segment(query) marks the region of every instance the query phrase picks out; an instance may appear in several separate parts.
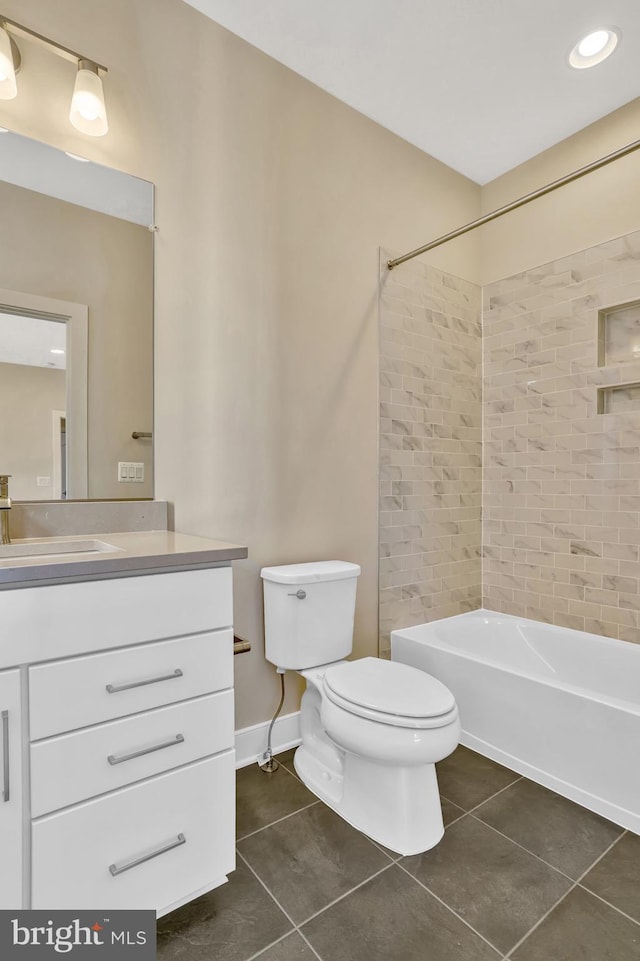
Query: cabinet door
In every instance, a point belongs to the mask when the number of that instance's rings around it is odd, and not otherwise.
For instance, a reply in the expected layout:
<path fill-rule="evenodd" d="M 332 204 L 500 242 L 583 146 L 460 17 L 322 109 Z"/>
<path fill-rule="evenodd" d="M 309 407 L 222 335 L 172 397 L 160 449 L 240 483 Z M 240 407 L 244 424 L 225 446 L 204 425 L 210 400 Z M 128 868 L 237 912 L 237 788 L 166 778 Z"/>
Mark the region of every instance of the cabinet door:
<path fill-rule="evenodd" d="M 22 822 L 21 753 L 20 674 L 19 670 L 0 672 L 0 848 L 2 863 L 0 874 L 0 909 L 15 909 L 22 906 Z"/>

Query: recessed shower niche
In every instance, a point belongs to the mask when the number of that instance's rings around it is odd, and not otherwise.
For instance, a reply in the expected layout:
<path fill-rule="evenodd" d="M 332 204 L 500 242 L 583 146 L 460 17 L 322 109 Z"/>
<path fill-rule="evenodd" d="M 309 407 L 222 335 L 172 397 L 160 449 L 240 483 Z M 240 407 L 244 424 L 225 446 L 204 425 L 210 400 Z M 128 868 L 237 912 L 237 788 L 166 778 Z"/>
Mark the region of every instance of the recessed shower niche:
<path fill-rule="evenodd" d="M 598 367 L 618 366 L 640 361 L 640 300 L 601 309 L 598 314 Z M 630 382 L 612 386 L 599 388 L 597 392 L 597 410 L 599 414 L 634 412 L 640 411 L 640 382 Z"/>
<path fill-rule="evenodd" d="M 601 309 L 598 314 L 598 366 L 602 367 L 615 366 L 640 360 L 640 300 Z"/>
<path fill-rule="evenodd" d="M 600 414 L 640 412 L 640 383 L 629 383 L 610 387 L 599 388 L 597 395 L 597 412 Z"/>

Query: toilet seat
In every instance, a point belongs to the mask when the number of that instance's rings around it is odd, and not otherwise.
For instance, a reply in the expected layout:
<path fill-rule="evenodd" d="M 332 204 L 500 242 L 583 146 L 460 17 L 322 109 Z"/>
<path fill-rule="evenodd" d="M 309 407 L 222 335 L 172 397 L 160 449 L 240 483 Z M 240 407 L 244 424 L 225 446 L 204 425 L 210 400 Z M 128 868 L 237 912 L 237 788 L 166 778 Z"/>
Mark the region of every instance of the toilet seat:
<path fill-rule="evenodd" d="M 424 730 L 444 726 L 457 720 L 458 713 L 454 698 L 450 691 L 437 679 L 417 669 L 404 664 L 369 657 L 349 662 L 341 662 L 326 669 L 323 679 L 323 692 L 329 701 L 351 714 L 391 726 Z"/>

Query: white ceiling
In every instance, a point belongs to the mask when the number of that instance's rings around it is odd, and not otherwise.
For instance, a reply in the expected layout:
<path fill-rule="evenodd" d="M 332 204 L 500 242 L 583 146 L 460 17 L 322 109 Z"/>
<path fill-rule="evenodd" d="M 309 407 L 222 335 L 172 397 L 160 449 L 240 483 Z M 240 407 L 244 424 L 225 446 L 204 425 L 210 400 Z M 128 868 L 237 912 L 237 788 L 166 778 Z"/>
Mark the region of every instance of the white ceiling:
<path fill-rule="evenodd" d="M 320 0 L 186 0 L 190 5 L 362 113 L 480 184 L 484 184 L 640 95 L 640 0 Z M 610 59 L 588 70 L 573 70 L 567 64 L 568 52 L 588 32 L 612 24 L 622 30 L 622 41 Z"/>

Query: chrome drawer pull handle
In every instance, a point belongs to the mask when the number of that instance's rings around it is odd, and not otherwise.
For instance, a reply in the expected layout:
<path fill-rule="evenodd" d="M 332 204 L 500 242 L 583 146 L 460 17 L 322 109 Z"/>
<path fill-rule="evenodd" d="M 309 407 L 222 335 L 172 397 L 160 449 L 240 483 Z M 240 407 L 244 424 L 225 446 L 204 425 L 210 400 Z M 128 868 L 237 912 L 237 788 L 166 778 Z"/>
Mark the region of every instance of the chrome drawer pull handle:
<path fill-rule="evenodd" d="M 2 734 L 3 756 L 3 800 L 6 804 L 10 799 L 10 781 L 9 758 L 9 716 L 7 710 L 3 710 L 0 715 L 2 719 Z"/>
<path fill-rule="evenodd" d="M 114 877 L 156 857 L 186 843 L 186 839 L 184 834 L 180 833 L 175 840 L 168 843 L 148 854 L 132 860 L 120 866 L 113 864 L 109 866 L 110 874 Z"/>
<path fill-rule="evenodd" d="M 147 685 L 178 678 L 183 676 L 183 670 L 177 669 L 169 674 L 156 677 L 126 684 L 115 685 L 111 684 L 106 684 L 106 691 L 111 694 Z"/>
<path fill-rule="evenodd" d="M 183 743 L 185 739 L 182 734 L 177 734 L 174 739 L 146 748 L 131 753 L 118 756 L 116 755 L 109 755 L 107 758 L 109 765 L 115 765 L 148 754 Z"/>
<path fill-rule="evenodd" d="M 145 861 L 149 861 L 153 858 L 157 858 L 159 854 L 163 854 L 167 851 L 171 851 L 174 848 L 179 848 L 181 844 L 186 844 L 187 840 L 183 834 L 179 834 L 175 841 L 171 841 L 149 854 L 144 854 L 139 858 L 134 858 L 133 861 L 129 861 L 119 867 L 117 864 L 109 864 L 109 870 L 114 878 L 117 874 L 121 874 L 125 871 L 129 871 L 133 868 L 137 868 L 139 864 L 144 864 Z"/>

